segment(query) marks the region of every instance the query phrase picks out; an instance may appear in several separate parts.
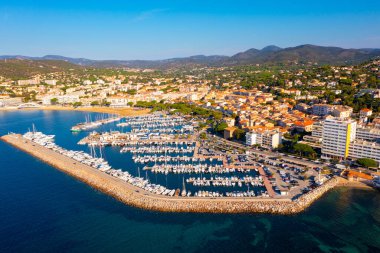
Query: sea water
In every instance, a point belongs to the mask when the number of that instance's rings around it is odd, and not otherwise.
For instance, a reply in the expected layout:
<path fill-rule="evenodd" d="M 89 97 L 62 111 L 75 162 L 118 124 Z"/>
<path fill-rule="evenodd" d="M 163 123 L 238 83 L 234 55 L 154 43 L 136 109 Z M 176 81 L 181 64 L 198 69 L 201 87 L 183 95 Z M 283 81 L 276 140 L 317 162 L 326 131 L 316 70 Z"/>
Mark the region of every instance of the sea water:
<path fill-rule="evenodd" d="M 127 206 L 31 156 L 0 141 L 0 252 L 234 252 L 380 252 L 380 195 L 378 191 L 361 189 L 339 188 L 331 191 L 301 214 L 288 216 L 257 214 L 208 214 L 162 213 L 143 210 Z M 0 135 L 10 132 L 24 133 L 35 124 L 37 130 L 49 134 L 55 134 L 57 144 L 70 149 L 89 151 L 88 146 L 80 146 L 76 143 L 89 133 L 74 134 L 69 131 L 72 126 L 85 120 L 87 112 L 49 111 L 24 111 L 0 112 Z M 133 166 L 128 158 L 120 154 L 117 147 L 105 148 L 106 159 L 114 166 Z M 115 122 L 106 127 L 117 130 Z"/>

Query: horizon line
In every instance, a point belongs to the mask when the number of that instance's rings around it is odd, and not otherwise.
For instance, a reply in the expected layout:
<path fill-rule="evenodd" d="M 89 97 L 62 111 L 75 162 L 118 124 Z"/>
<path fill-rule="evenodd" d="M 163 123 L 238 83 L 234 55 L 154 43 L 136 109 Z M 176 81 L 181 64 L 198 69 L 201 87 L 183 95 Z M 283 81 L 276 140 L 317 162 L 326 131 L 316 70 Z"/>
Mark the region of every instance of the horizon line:
<path fill-rule="evenodd" d="M 262 49 L 258 49 L 254 47 L 241 51 L 235 53 L 231 55 L 221 54 L 195 54 L 186 56 L 182 56 L 170 57 L 158 59 L 95 59 L 90 57 L 70 56 L 63 55 L 59 54 L 47 54 L 40 56 L 35 56 L 19 54 L 1 54 L 2 60 L 7 59 L 15 59 L 18 57 L 23 58 L 21 57 L 32 58 L 41 58 L 49 56 L 61 57 L 73 59 L 78 59 L 96 61 L 162 61 L 174 59 L 180 59 L 201 56 L 210 57 L 214 56 L 225 57 L 231 57 L 237 54 L 242 53 L 254 49 L 260 51 L 268 47 L 273 47 L 271 46 L 277 47 L 281 50 L 298 47 L 305 46 L 312 46 L 329 48 L 338 48 L 348 50 L 352 49 L 353 50 L 380 50 L 380 48 L 366 47 L 350 47 L 332 46 L 334 45 L 328 46 L 324 46 L 313 44 L 308 43 L 304 44 L 301 44 L 294 46 L 281 47 L 274 44 L 271 44 L 261 48 Z M 59 60 L 59 59 L 34 59 L 36 60 Z M 63 58 L 62 61 L 66 61 Z"/>

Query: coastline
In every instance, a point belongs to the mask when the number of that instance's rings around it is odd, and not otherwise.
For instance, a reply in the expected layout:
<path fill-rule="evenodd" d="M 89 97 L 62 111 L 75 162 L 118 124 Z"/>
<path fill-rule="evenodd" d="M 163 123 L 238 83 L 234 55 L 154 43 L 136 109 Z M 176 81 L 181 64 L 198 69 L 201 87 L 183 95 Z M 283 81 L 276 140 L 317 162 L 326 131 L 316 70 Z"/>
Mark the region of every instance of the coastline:
<path fill-rule="evenodd" d="M 70 175 L 96 189 L 111 196 L 125 204 L 139 208 L 155 211 L 170 212 L 214 213 L 261 213 L 284 214 L 293 214 L 300 213 L 308 207 L 316 200 L 328 191 L 339 185 L 346 184 L 339 178 L 333 178 L 320 187 L 306 194 L 295 200 L 270 198 L 226 198 L 172 197 L 154 194 L 123 181 L 91 167 L 80 163 L 70 158 L 27 140 L 20 135 L 13 134 L 0 137 L 5 142 L 49 164 L 59 170 Z"/>
<path fill-rule="evenodd" d="M 375 190 L 374 188 L 367 184 L 363 182 L 355 181 L 350 181 L 346 179 L 341 178 L 341 182 L 336 186 L 339 187 L 346 187 L 359 189 L 368 190 Z"/>
<path fill-rule="evenodd" d="M 148 114 L 151 111 L 148 109 L 124 108 L 103 107 L 97 106 L 91 107 L 93 106 L 87 107 L 80 107 L 76 108 L 72 107 L 56 106 L 40 106 L 42 107 L 31 108 L 27 108 L 19 109 L 16 107 L 0 107 L 0 112 L 3 111 L 21 111 L 40 110 L 44 110 L 51 111 L 49 110 L 58 111 L 72 111 L 91 112 L 102 113 L 117 114 L 120 116 L 136 116 Z"/>

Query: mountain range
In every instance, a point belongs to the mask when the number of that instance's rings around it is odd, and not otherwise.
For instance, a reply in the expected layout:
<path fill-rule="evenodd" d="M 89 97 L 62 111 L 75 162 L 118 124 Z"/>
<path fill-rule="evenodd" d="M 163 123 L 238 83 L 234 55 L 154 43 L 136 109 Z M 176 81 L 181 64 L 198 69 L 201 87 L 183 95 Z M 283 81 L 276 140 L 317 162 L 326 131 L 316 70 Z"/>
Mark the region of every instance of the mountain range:
<path fill-rule="evenodd" d="M 209 56 L 201 55 L 179 58 L 174 58 L 162 60 L 94 60 L 83 58 L 73 58 L 56 55 L 48 55 L 41 57 L 33 57 L 17 55 L 6 55 L 0 56 L 0 59 L 39 60 L 38 61 L 44 60 L 65 61 L 76 65 L 96 67 L 119 67 L 142 68 L 156 68 L 161 69 L 186 67 L 195 66 L 229 66 L 253 64 L 285 64 L 294 62 L 303 63 L 331 64 L 335 65 L 350 64 L 357 64 L 380 56 L 380 49 L 373 49 L 369 48 L 361 49 L 347 49 L 336 47 L 330 47 L 311 45 L 307 44 L 294 47 L 281 48 L 273 45 L 265 47 L 261 50 L 253 48 L 243 52 L 240 52 L 232 56 L 214 55 Z"/>

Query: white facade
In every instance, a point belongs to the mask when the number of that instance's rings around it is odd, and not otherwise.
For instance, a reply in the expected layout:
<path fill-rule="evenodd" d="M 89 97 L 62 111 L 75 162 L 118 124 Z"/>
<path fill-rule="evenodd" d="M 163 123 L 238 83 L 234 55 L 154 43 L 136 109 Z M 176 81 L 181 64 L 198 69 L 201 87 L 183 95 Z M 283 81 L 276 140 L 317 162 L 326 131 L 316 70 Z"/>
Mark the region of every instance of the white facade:
<path fill-rule="evenodd" d="M 324 116 L 330 114 L 332 112 L 333 108 L 333 106 L 332 105 L 324 104 L 315 104 L 314 106 L 313 104 L 312 110 L 314 115 Z"/>
<path fill-rule="evenodd" d="M 246 144 L 252 146 L 252 145 L 256 145 L 257 143 L 257 133 L 253 132 L 247 132 L 246 135 Z"/>
<path fill-rule="evenodd" d="M 35 85 L 40 83 L 40 80 L 38 79 L 31 79 L 27 80 L 19 80 L 17 81 L 17 85 Z"/>
<path fill-rule="evenodd" d="M 56 85 L 57 84 L 57 80 L 45 80 L 44 82 L 49 85 Z"/>
<path fill-rule="evenodd" d="M 349 118 L 351 115 L 354 109 L 348 106 L 336 106 L 331 113 L 334 117 L 337 117 L 342 119 Z"/>
<path fill-rule="evenodd" d="M 380 129 L 376 128 L 372 128 L 358 127 L 356 131 L 356 138 L 361 140 L 370 141 L 375 141 L 380 140 Z"/>
<path fill-rule="evenodd" d="M 354 159 L 363 158 L 370 158 L 375 160 L 380 163 L 380 143 L 374 142 L 370 142 L 361 140 L 357 140 L 352 143 L 351 144 L 349 150 L 349 157 Z"/>
<path fill-rule="evenodd" d="M 312 130 L 312 134 L 311 136 L 307 135 L 305 135 L 303 139 L 308 142 L 320 145 L 322 142 L 323 126 L 323 122 L 321 121 L 319 122 L 317 122 L 313 123 Z"/>
<path fill-rule="evenodd" d="M 51 99 L 56 98 L 58 104 L 70 104 L 78 102 L 80 102 L 80 100 L 79 95 L 63 95 L 59 96 L 46 96 L 42 98 L 42 104 L 45 105 L 51 105 Z"/>
<path fill-rule="evenodd" d="M 354 141 L 356 136 L 356 127 L 357 123 L 353 120 L 342 120 L 335 118 L 331 118 L 325 120 L 323 124 L 322 139 L 322 153 L 324 156 L 338 158 L 347 158 L 348 154 L 349 148 L 350 143 Z"/>
<path fill-rule="evenodd" d="M 128 102 L 129 102 L 127 98 L 123 97 L 114 96 L 116 97 L 111 97 L 107 98 L 107 102 L 109 102 L 111 107 L 120 107 L 127 106 Z"/>
<path fill-rule="evenodd" d="M 273 130 L 267 130 L 263 131 L 256 131 L 248 132 L 246 135 L 246 144 L 249 145 L 260 145 L 260 146 L 273 149 L 278 147 L 281 142 L 281 133 L 277 131 Z"/>

